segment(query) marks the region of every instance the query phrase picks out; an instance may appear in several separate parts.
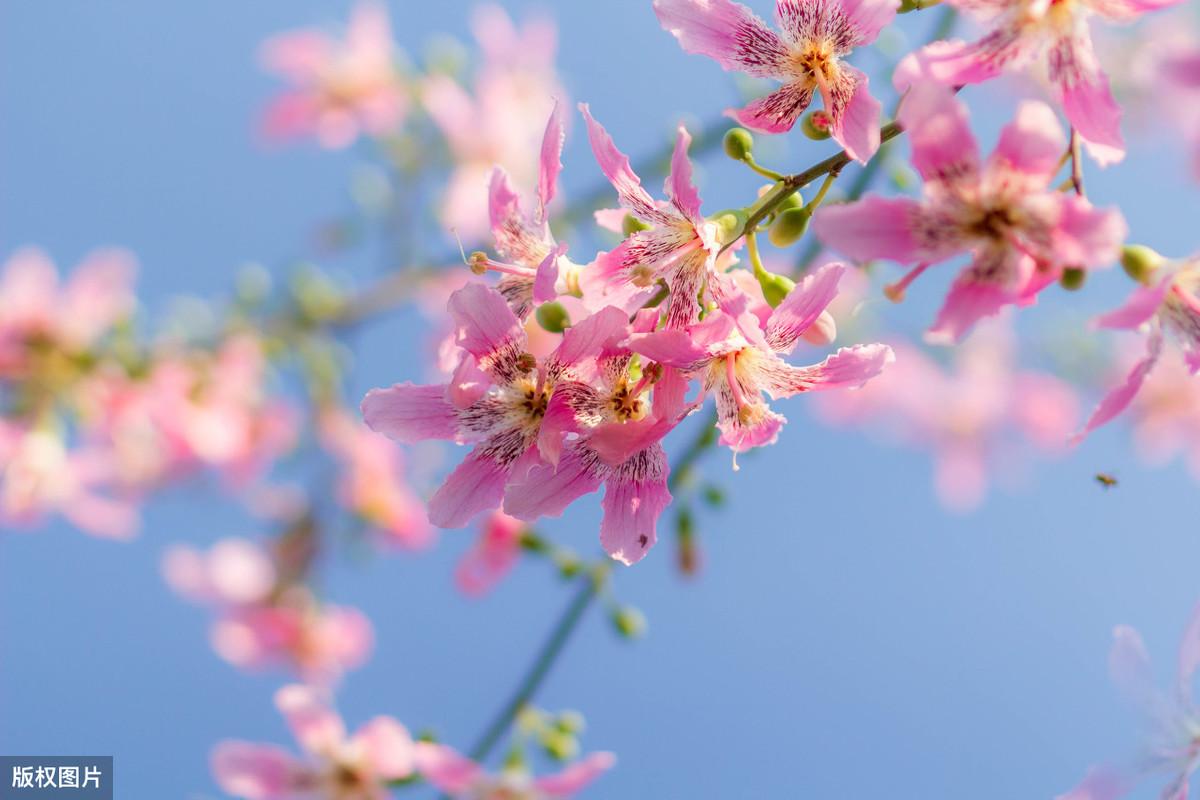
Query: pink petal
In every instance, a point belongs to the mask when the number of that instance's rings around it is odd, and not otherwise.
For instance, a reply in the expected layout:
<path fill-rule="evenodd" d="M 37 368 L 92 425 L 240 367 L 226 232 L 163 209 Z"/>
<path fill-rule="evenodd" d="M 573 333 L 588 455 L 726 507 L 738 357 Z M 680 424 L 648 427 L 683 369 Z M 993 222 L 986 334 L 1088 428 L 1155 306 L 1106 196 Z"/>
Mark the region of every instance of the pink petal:
<path fill-rule="evenodd" d="M 1122 774 L 1109 767 L 1090 767 L 1082 782 L 1066 793 L 1057 796 L 1054 800 L 1116 800 L 1128 794 L 1133 788 L 1132 782 Z M 1185 796 L 1179 800 L 1186 800 Z"/>
<path fill-rule="evenodd" d="M 1147 376 L 1157 362 L 1162 350 L 1162 333 L 1156 330 L 1149 338 L 1147 355 L 1134 365 L 1124 383 L 1112 389 L 1093 412 L 1083 430 L 1072 437 L 1072 442 L 1077 443 L 1087 436 L 1090 432 L 1107 423 L 1127 408 L 1139 391 Z"/>
<path fill-rule="evenodd" d="M 927 81 L 916 85 L 909 90 L 900 107 L 899 118 L 907 132 L 911 144 L 913 165 L 927 182 L 953 184 L 969 180 L 979 173 L 979 149 L 970 128 L 966 107 L 954 97 L 950 90 Z"/>
<path fill-rule="evenodd" d="M 571 765 L 556 775 L 545 776 L 534 780 L 534 786 L 541 795 L 547 798 L 568 798 L 584 789 L 598 777 L 616 764 L 616 757 L 610 752 L 596 752 L 589 755 Z"/>
<path fill-rule="evenodd" d="M 745 127 L 758 132 L 770 134 L 784 133 L 791 130 L 799 116 L 807 109 L 811 102 L 814 90 L 798 82 L 784 84 L 778 89 L 740 109 L 729 109 L 725 113 Z"/>
<path fill-rule="evenodd" d="M 763 387 L 773 399 L 778 399 L 809 391 L 859 387 L 878 374 L 889 364 L 895 361 L 894 351 L 886 344 L 868 344 L 841 348 L 819 364 L 807 367 L 794 367 L 776 358 L 765 362 L 760 377 Z"/>
<path fill-rule="evenodd" d="M 1085 29 L 1082 33 L 1058 39 L 1049 54 L 1049 79 L 1056 87 L 1065 113 L 1074 128 L 1086 142 L 1093 157 L 1104 166 L 1122 160 L 1126 149 L 1120 129 L 1121 110 L 1113 97 L 1107 76 L 1101 71 Z"/>
<path fill-rule="evenodd" d="M 666 329 L 650 333 L 632 335 L 629 339 L 628 348 L 651 360 L 686 372 L 695 370 L 714 357 L 715 344 L 728 338 L 734 331 L 734 320 L 726 314 L 711 314 L 702 322 L 693 326 L 686 331 L 678 329 Z"/>
<path fill-rule="evenodd" d="M 298 83 L 313 81 L 332 57 L 332 43 L 324 33 L 317 31 L 298 31 L 275 36 L 265 41 L 260 49 L 260 60 L 265 68 Z"/>
<path fill-rule="evenodd" d="M 839 6 L 855 33 L 855 46 L 868 45 L 877 38 L 880 31 L 894 20 L 900 4 L 897 0 L 837 0 L 832 6 Z"/>
<path fill-rule="evenodd" d="M 822 90 L 824 104 L 830 118 L 830 132 L 835 141 L 842 145 L 848 155 L 861 163 L 866 163 L 876 152 L 880 145 L 880 125 L 881 103 L 869 93 L 869 80 L 866 74 L 847 65 L 843 65 L 838 80 Z"/>
<path fill-rule="evenodd" d="M 581 103 L 579 107 L 585 118 L 592 150 L 602 171 L 616 189 L 622 204 L 641 220 L 650 224 L 660 224 L 671 221 L 657 206 L 654 201 L 641 185 L 640 179 L 632 170 L 628 157 L 619 151 L 608 133 L 591 115 L 587 104 Z"/>
<path fill-rule="evenodd" d="M 390 59 L 393 43 L 390 23 L 386 6 L 376 0 L 361 0 L 354 8 L 347 28 L 346 41 L 347 50 L 361 57 L 369 57 Z"/>
<path fill-rule="evenodd" d="M 979 83 L 992 79 L 1008 70 L 1016 70 L 1028 63 L 1038 51 L 1038 37 L 1026 36 L 1021 26 L 1015 23 L 1005 23 L 976 42 L 969 43 L 958 40 L 937 41 L 903 59 L 894 72 L 894 84 L 899 92 L 928 79 L 944 86 L 954 86 Z"/>
<path fill-rule="evenodd" d="M 601 544 L 611 557 L 627 565 L 637 563 L 656 542 L 656 522 L 663 510 L 670 504 L 671 496 L 667 486 L 668 464 L 661 446 L 656 445 L 639 453 L 616 469 L 606 482 L 606 488 L 602 506 L 604 513 L 600 531 Z"/>
<path fill-rule="evenodd" d="M 1165 277 L 1152 287 L 1140 286 L 1134 290 L 1124 305 L 1097 318 L 1094 322 L 1095 327 L 1114 329 L 1135 329 L 1153 318 L 1162 305 L 1173 284 L 1174 274 Z"/>
<path fill-rule="evenodd" d="M 595 459 L 585 460 L 585 452 L 578 444 L 567 449 L 560 459 L 557 465 L 543 464 L 534 467 L 523 481 L 511 483 L 504 496 L 504 512 L 518 519 L 533 521 L 543 516 L 559 517 L 571 503 L 582 496 L 597 490 L 600 486 L 603 467 L 597 464 Z"/>
<path fill-rule="evenodd" d="M 455 408 L 447 399 L 447 386 L 404 384 L 370 390 L 362 401 L 361 410 L 365 424 L 374 431 L 401 442 L 410 443 L 431 439 L 456 440 L 459 427 Z"/>
<path fill-rule="evenodd" d="M 247 800 L 283 800 L 292 796 L 295 779 L 304 773 L 304 767 L 284 750 L 275 746 L 228 740 L 220 743 L 214 748 L 211 757 L 211 768 L 216 782 L 223 792 Z"/>
<path fill-rule="evenodd" d="M 489 376 L 478 368 L 473 357 L 468 353 L 463 352 L 444 393 L 447 400 L 457 409 L 466 409 L 482 398 L 492 384 Z"/>
<path fill-rule="evenodd" d="M 331 708 L 324 695 L 316 690 L 304 685 L 292 684 L 279 689 L 275 696 L 275 704 L 285 718 L 297 741 L 309 753 L 328 756 L 338 751 L 346 739 L 346 731 L 340 716 Z"/>
<path fill-rule="evenodd" d="M 1127 625 L 1119 625 L 1113 629 L 1113 641 L 1108 660 L 1109 671 L 1112 681 L 1128 700 L 1143 708 L 1151 708 L 1156 702 L 1158 691 L 1155 687 L 1149 654 L 1141 637 L 1137 630 Z"/>
<path fill-rule="evenodd" d="M 997 314 L 1002 308 L 1017 301 L 1019 297 L 1016 292 L 997 282 L 994 275 L 1021 274 L 1027 267 L 1028 257 L 1008 249 L 992 248 L 977 254 L 971 265 L 958 276 L 947 295 L 933 325 L 926 334 L 926 340 L 931 343 L 946 344 L 958 342 L 980 319 Z"/>
<path fill-rule="evenodd" d="M 677 38 L 685 51 L 713 58 L 727 70 L 740 70 L 759 77 L 772 77 L 782 70 L 787 58 L 788 48 L 776 33 L 744 5 L 728 0 L 654 0 L 653 7 L 662 26 Z"/>
<path fill-rule="evenodd" d="M 671 161 L 671 170 L 665 185 L 665 191 L 680 212 L 690 220 L 699 221 L 703 219 L 701 212 L 701 200 L 698 192 L 693 183 L 692 165 L 687 153 L 692 139 L 684 126 L 680 125 L 678 129 L 677 138 Z"/>
<path fill-rule="evenodd" d="M 1076 266 L 1097 267 L 1110 265 L 1118 259 L 1121 246 L 1128 232 L 1128 228 L 1119 210 L 1097 210 L 1085 198 L 1071 194 L 1058 196 L 1059 218 L 1051 232 L 1053 253 L 1059 263 Z"/>
<path fill-rule="evenodd" d="M 559 270 L 558 262 L 560 257 L 566 253 L 568 247 L 565 243 L 551 250 L 538 266 L 533 285 L 533 300 L 539 304 L 556 300 L 558 296 L 557 285 Z"/>
<path fill-rule="evenodd" d="M 453 795 L 462 793 L 468 790 L 484 776 L 483 769 L 476 763 L 459 754 L 448 746 L 419 741 L 415 746 L 416 766 L 418 771 L 428 782 L 441 791 Z"/>
<path fill-rule="evenodd" d="M 1035 101 L 1025 101 L 1019 106 L 1014 120 L 1003 128 L 997 145 L 990 160 L 990 165 L 1022 173 L 1048 182 L 1059 170 L 1062 155 L 1067 145 L 1067 141 L 1055 113 L 1046 104 Z"/>
<path fill-rule="evenodd" d="M 213 590 L 218 598 L 230 604 L 241 604 L 253 602 L 262 598 L 273 588 L 276 580 L 276 572 L 272 561 L 260 547 L 244 539 L 223 539 L 214 544 L 208 555 L 208 570 Z"/>
<path fill-rule="evenodd" d="M 806 275 L 771 314 L 767 322 L 765 332 L 770 348 L 776 351 L 790 352 L 798 339 L 820 316 L 837 295 L 838 284 L 846 269 L 845 265 L 831 261 L 815 272 Z"/>
<path fill-rule="evenodd" d="M 880 258 L 886 258 L 902 263 L 935 260 L 932 256 L 944 257 L 950 253 L 930 253 L 916 234 L 925 211 L 917 201 L 906 198 L 884 198 L 874 195 L 868 195 L 857 203 L 826 205 L 819 208 L 814 216 L 813 229 L 818 238 L 826 245 L 856 260 L 865 261 Z"/>
<path fill-rule="evenodd" d="M 393 718 L 380 715 L 361 726 L 352 739 L 352 744 L 364 755 L 372 773 L 376 777 L 388 781 L 404 779 L 414 772 L 414 743 L 407 729 Z"/>
<path fill-rule="evenodd" d="M 498 508 L 503 497 L 505 485 L 512 470 L 511 463 L 502 463 L 483 451 L 487 446 L 486 442 L 471 452 L 446 480 L 429 501 L 429 522 L 441 528 L 459 528 L 465 526 L 478 512 Z"/>
<path fill-rule="evenodd" d="M 1127 22 L 1145 13 L 1167 8 L 1180 4 L 1186 0 L 1092 0 L 1090 6 L 1102 15 L 1116 21 Z"/>
<path fill-rule="evenodd" d="M 460 561 L 455 571 L 455 579 L 460 590 L 469 595 L 478 596 L 490 590 L 515 564 L 520 554 L 520 537 L 526 527 L 524 523 L 500 512 L 493 512 L 482 526 L 476 542 Z"/>
<path fill-rule="evenodd" d="M 602 349 L 613 346 L 626 337 L 629 324 L 627 315 L 616 307 L 608 306 L 567 329 L 564 333 L 561 343 L 547 361 L 556 367 L 561 368 L 572 366 L 586 358 L 598 355 Z"/>
<path fill-rule="evenodd" d="M 517 371 L 514 361 L 527 345 L 524 329 L 501 294 L 494 289 L 478 283 L 470 283 L 451 294 L 447 308 L 456 321 L 456 335 L 458 344 L 473 355 L 481 369 L 493 375 L 501 382 L 507 383 Z"/>
<path fill-rule="evenodd" d="M 544 219 L 545 209 L 549 205 L 555 196 L 558 178 L 562 168 L 561 155 L 565 141 L 565 135 L 563 115 L 560 104 L 556 101 L 546 127 L 540 153 L 539 168 L 538 194 Z"/>
<path fill-rule="evenodd" d="M 1178 657 L 1177 691 L 1180 698 L 1187 706 L 1191 705 L 1193 679 L 1200 664 L 1200 606 L 1196 606 L 1193 611 L 1180 642 Z"/>

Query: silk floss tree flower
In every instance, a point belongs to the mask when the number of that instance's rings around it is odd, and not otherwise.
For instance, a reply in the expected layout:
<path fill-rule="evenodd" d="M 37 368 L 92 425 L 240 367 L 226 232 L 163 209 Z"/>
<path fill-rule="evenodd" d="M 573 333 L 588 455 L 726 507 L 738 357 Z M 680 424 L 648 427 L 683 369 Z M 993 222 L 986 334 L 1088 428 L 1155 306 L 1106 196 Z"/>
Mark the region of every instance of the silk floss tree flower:
<path fill-rule="evenodd" d="M 829 132 L 852 158 L 865 163 L 880 148 L 880 103 L 869 92 L 867 75 L 843 60 L 855 49 L 872 43 L 893 19 L 900 4 L 895 0 L 776 0 L 776 10 L 780 31 L 772 30 L 748 8 L 730 0 L 654 0 L 655 11 L 664 27 L 673 34 L 686 51 L 711 57 L 728 70 L 738 70 L 754 76 L 778 80 L 785 85 L 743 109 L 726 112 L 744 126 L 765 133 L 788 132 L 819 92 L 829 121 Z"/>
<path fill-rule="evenodd" d="M 492 590 L 514 567 L 521 553 L 522 537 L 528 528 L 528 524 L 496 510 L 488 515 L 480 525 L 476 541 L 460 560 L 455 569 L 455 583 L 462 592 L 470 596 L 479 597 Z"/>
<path fill-rule="evenodd" d="M 884 258 L 917 266 L 885 290 L 893 301 L 902 299 L 909 284 L 930 266 L 964 252 L 972 262 L 959 273 L 927 337 L 943 344 L 960 340 L 979 319 L 996 314 L 1003 306 L 1031 304 L 1042 289 L 1059 278 L 1065 268 L 1099 268 L 1114 262 L 1127 229 L 1120 212 L 1097 210 L 1083 197 L 1054 190 L 1051 185 L 1068 142 L 1051 109 L 1040 102 L 1022 102 L 1012 123 L 1005 127 L 991 157 L 981 164 L 978 147 L 969 129 L 966 108 L 945 88 L 926 83 L 913 86 L 903 101 L 899 116 L 911 140 L 912 162 L 925 181 L 924 200 L 869 196 L 855 203 L 823 206 L 814 216 L 814 231 L 825 244 L 859 260 Z"/>
<path fill-rule="evenodd" d="M 415 763 L 415 744 L 405 727 L 391 717 L 377 716 L 349 736 L 342 720 L 319 691 L 303 685 L 288 685 L 275 694 L 275 703 L 304 752 L 299 758 L 278 746 L 231 740 L 220 742 L 211 754 L 211 769 L 218 784 L 225 793 L 246 800 L 287 800 L 304 797 L 332 800 L 384 800 L 393 795 L 388 783 L 413 776 Z"/>
<path fill-rule="evenodd" d="M 896 85 L 902 91 L 913 82 L 929 79 L 948 86 L 979 83 L 1005 73 L 1037 66 L 1043 70 L 1067 118 L 1086 143 L 1093 157 L 1103 164 L 1122 160 L 1126 149 L 1120 129 L 1121 111 L 1114 98 L 1107 78 L 1095 54 L 1089 30 L 1090 19 L 1097 15 L 1110 22 L 1130 22 L 1148 12 L 1176 5 L 1183 0 L 948 0 L 949 4 L 980 18 L 989 29 L 981 39 L 970 43 L 959 40 L 934 42 L 908 58 L 896 69 Z"/>
<path fill-rule="evenodd" d="M 489 774 L 478 764 L 445 745 L 422 742 L 416 744 L 415 763 L 421 775 L 435 787 L 456 800 L 567 800 L 582 791 L 615 764 L 615 756 L 607 752 L 593 753 L 580 759 L 557 774 L 535 777 L 522 768 L 510 767 L 497 774 Z"/>
<path fill-rule="evenodd" d="M 816 323 L 837 292 L 837 286 L 846 266 L 832 262 L 804 278 L 764 322 L 748 311 L 735 315 L 718 309 L 685 330 L 663 330 L 631 335 L 630 348 L 646 357 L 700 379 L 704 392 L 715 394 L 721 444 L 729 446 L 735 453 L 774 443 L 786 418 L 771 409 L 763 397 L 764 392 L 775 400 L 806 392 L 859 386 L 880 373 L 894 358 L 891 348 L 880 343 L 841 348 L 817 365 L 795 368 L 781 357 L 792 352 L 803 333 Z"/>

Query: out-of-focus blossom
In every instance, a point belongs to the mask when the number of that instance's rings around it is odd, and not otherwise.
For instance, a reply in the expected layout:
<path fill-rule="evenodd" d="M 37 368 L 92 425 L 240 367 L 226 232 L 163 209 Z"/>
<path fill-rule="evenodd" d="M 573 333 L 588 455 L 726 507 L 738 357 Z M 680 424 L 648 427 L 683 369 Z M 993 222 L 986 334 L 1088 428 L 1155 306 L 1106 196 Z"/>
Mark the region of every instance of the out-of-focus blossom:
<path fill-rule="evenodd" d="M 500 6 L 485 5 L 474 12 L 470 24 L 484 54 L 470 91 L 447 75 L 436 74 L 424 79 L 420 88 L 420 100 L 446 139 L 454 163 L 441 208 L 441 221 L 469 240 L 477 240 L 487 232 L 487 179 L 497 165 L 502 166 L 519 185 L 530 185 L 536 180 L 538 169 L 538 147 L 546 121 L 556 101 L 565 102 L 567 97 L 555 73 L 554 60 L 557 44 L 556 27 L 549 21 L 534 21 L 517 28 Z"/>
<path fill-rule="evenodd" d="M 726 68 L 782 82 L 784 86 L 742 109 L 726 112 L 743 125 L 766 134 L 788 132 L 819 91 L 829 122 L 830 135 L 854 158 L 865 163 L 880 148 L 880 103 L 869 92 L 867 75 L 843 61 L 855 49 L 870 44 L 893 19 L 899 4 L 896 0 L 776 0 L 776 11 L 780 32 L 771 29 L 747 7 L 730 0 L 655 0 L 654 7 L 659 19 L 688 52 L 709 56 Z"/>
<path fill-rule="evenodd" d="M 53 263 L 39 248 L 28 247 L 15 252 L 6 263 L 0 279 L 0 377 L 26 374 L 39 354 L 57 354 L 61 359 L 80 356 L 116 323 L 132 313 L 137 303 L 131 286 L 137 263 L 131 253 L 116 249 L 97 250 L 86 257 L 65 282 L 61 282 Z M 50 363 L 51 370 L 62 367 Z"/>
<path fill-rule="evenodd" d="M 1068 436 L 1079 419 L 1078 401 L 1069 385 L 1046 373 L 1016 369 L 1015 338 L 1007 324 L 1000 321 L 985 324 L 955 350 L 953 366 L 947 369 L 911 344 L 895 341 L 896 364 L 858 391 L 815 401 L 818 415 L 832 424 L 861 426 L 877 430 L 908 445 L 930 450 L 934 460 L 934 483 L 940 502 L 949 509 L 965 512 L 979 505 L 986 494 L 990 471 L 1018 458 L 1023 442 L 1049 455 L 1066 451 Z"/>
<path fill-rule="evenodd" d="M 893 359 L 892 349 L 882 344 L 860 345 L 842 348 L 819 364 L 795 368 L 780 357 L 793 351 L 803 333 L 813 326 L 836 295 L 844 265 L 831 263 L 805 278 L 764 321 L 748 307 L 738 315 L 717 311 L 711 312 L 703 321 L 684 330 L 664 330 L 631 336 L 631 349 L 649 358 L 701 378 L 704 391 L 715 393 L 721 441 L 736 453 L 774 443 L 786 419 L 769 408 L 763 397 L 764 392 L 773 399 L 790 397 L 798 393 L 860 386 L 880 373 Z"/>
<path fill-rule="evenodd" d="M 115 493 L 116 474 L 111 459 L 105 451 L 89 447 L 69 449 L 59 434 L 48 428 L 30 428 L 0 419 L 0 521 L 6 525 L 25 526 L 37 525 L 46 514 L 60 514 L 83 531 L 106 538 L 127 539 L 135 535 L 139 525 L 136 505 Z"/>
<path fill-rule="evenodd" d="M 1074 0 L 1046 2 L 1039 0 L 948 0 L 954 6 L 982 19 L 991 29 L 978 42 L 940 41 L 929 45 L 905 61 L 896 70 L 896 87 L 902 91 L 914 82 L 932 80 L 949 87 L 983 82 L 1007 71 L 1021 70 L 1035 66 L 1044 69 L 1057 99 L 1074 129 L 1082 136 L 1094 158 L 1103 163 L 1111 163 L 1124 157 L 1125 147 L 1120 128 L 1121 111 L 1113 97 L 1108 78 L 1094 53 L 1089 27 L 1090 17 L 1098 15 L 1111 22 L 1130 22 L 1145 13 L 1174 5 L 1183 0 Z"/>
<path fill-rule="evenodd" d="M 1173 264 L 1159 266 L 1154 273 L 1151 285 L 1137 288 L 1123 306 L 1096 319 L 1098 327 L 1114 329 L 1147 329 L 1147 354 L 1135 363 L 1125 380 L 1112 389 L 1102 400 L 1076 439 L 1080 439 L 1120 414 L 1137 395 L 1147 377 L 1158 362 L 1164 349 L 1164 333 L 1169 330 L 1179 339 L 1188 370 L 1193 375 L 1200 370 L 1200 258 L 1193 258 Z"/>
<path fill-rule="evenodd" d="M 1081 784 L 1056 800 L 1115 800 L 1130 793 L 1139 781 L 1151 775 L 1166 775 L 1168 782 L 1159 795 L 1164 800 L 1188 800 L 1190 776 L 1200 764 L 1200 718 L 1193 699 L 1192 682 L 1200 661 L 1200 607 L 1190 619 L 1179 646 L 1176 682 L 1165 692 L 1155 685 L 1148 653 L 1142 638 L 1134 628 L 1124 625 L 1117 626 L 1113 632 L 1114 641 L 1109 658 L 1109 668 L 1112 679 L 1127 700 L 1143 715 L 1148 731 L 1144 752 L 1132 767 L 1119 769 L 1111 766 L 1093 767 Z"/>
<path fill-rule="evenodd" d="M 327 798 L 331 800 L 384 800 L 392 795 L 388 783 L 407 778 L 414 772 L 415 745 L 406 728 L 392 717 L 378 716 L 365 723 L 352 735 L 348 735 L 344 723 L 322 693 L 307 686 L 289 684 L 275 694 L 275 702 L 304 753 L 298 758 L 279 746 L 232 740 L 220 742 L 211 753 L 211 768 L 217 783 L 225 793 L 246 800 L 292 800 L 296 798 Z"/>
<path fill-rule="evenodd" d="M 965 252 L 972 256 L 971 264 L 958 275 L 928 335 L 934 340 L 951 343 L 962 338 L 979 319 L 993 315 L 1006 306 L 1031 304 L 1041 290 L 1058 279 L 1065 268 L 1105 267 L 1115 260 L 1127 229 L 1119 210 L 1099 211 L 1082 197 L 1053 190 L 1052 183 L 1068 143 L 1050 107 L 1038 102 L 1023 102 L 988 161 L 981 164 L 978 146 L 969 128 L 966 107 L 947 90 L 931 84 L 917 84 L 906 95 L 899 114 L 912 142 L 912 162 L 925 180 L 924 200 L 870 196 L 856 203 L 823 207 L 817 211 L 813 228 L 827 245 L 860 260 L 883 258 L 917 265 L 901 280 L 887 288 L 890 298 L 901 299 L 909 284 L 929 266 Z"/>
<path fill-rule="evenodd" d="M 1200 479 L 1200 381 L 1195 380 L 1181 359 L 1169 358 L 1160 363 L 1146 381 L 1130 406 L 1129 421 L 1133 429 L 1134 442 L 1141 457 L 1152 464 L 1163 464 L 1180 453 L 1185 457 L 1193 475 Z"/>
<path fill-rule="evenodd" d="M 211 606 L 218 616 L 211 629 L 211 643 L 220 657 L 238 668 L 255 670 L 283 666 L 292 668 L 310 682 L 331 683 L 343 673 L 364 663 L 373 646 L 373 633 L 369 620 L 355 608 L 319 604 L 308 587 L 287 581 L 285 573 L 267 553 L 247 540 L 228 539 L 218 542 L 206 553 L 181 544 L 171 547 L 164 556 L 163 571 L 168 584 L 181 595 L 195 603 Z"/>
<path fill-rule="evenodd" d="M 523 769 L 511 768 L 496 774 L 489 774 L 480 765 L 458 753 L 448 746 L 423 742 L 416 745 L 416 766 L 421 775 L 435 787 L 456 800 L 562 800 L 575 796 L 616 763 L 615 755 L 605 752 L 593 753 L 575 762 L 557 774 L 535 777 Z"/>
<path fill-rule="evenodd" d="M 455 580 L 460 590 L 471 596 L 480 596 L 490 591 L 515 565 L 520 555 L 522 534 L 529 527 L 525 523 L 499 511 L 489 514 L 480 526 L 476 541 L 459 562 L 455 571 Z"/>
<path fill-rule="evenodd" d="M 395 133 L 404 120 L 409 104 L 409 91 L 397 67 L 397 55 L 385 6 L 376 0 L 367 0 L 355 8 L 342 41 L 318 30 L 301 30 L 278 35 L 263 44 L 261 58 L 265 68 L 283 78 L 291 86 L 266 109 L 262 124 L 265 135 L 273 140 L 313 135 L 325 148 L 345 148 L 361 134 L 380 137 Z"/>
<path fill-rule="evenodd" d="M 334 457 L 340 468 L 336 488 L 339 502 L 370 525 L 383 542 L 409 548 L 423 548 L 432 543 L 434 533 L 425 516 L 424 507 L 406 482 L 401 454 L 385 437 L 372 431 L 347 413 L 339 409 L 322 414 L 319 422 L 321 437 L 325 447 Z"/>

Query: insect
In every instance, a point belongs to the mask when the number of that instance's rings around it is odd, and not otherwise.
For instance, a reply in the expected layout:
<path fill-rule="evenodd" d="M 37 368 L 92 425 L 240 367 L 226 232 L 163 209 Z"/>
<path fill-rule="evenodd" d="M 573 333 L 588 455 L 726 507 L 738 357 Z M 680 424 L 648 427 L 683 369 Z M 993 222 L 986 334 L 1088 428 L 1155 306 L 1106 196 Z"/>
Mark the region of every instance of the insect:
<path fill-rule="evenodd" d="M 1113 475 L 1108 473 L 1100 472 L 1094 476 L 1096 481 L 1106 490 L 1110 489 L 1118 485 L 1118 479 Z"/>

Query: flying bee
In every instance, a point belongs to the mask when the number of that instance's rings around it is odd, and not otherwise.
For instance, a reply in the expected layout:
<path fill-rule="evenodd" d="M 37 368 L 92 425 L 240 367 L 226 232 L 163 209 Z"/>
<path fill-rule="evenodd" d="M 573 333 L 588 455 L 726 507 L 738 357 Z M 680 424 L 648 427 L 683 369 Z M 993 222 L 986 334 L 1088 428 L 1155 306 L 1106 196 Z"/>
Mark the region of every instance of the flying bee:
<path fill-rule="evenodd" d="M 1113 474 L 1101 472 L 1094 476 L 1096 481 L 1100 484 L 1103 489 L 1107 490 L 1116 487 L 1118 484 L 1118 480 Z"/>

